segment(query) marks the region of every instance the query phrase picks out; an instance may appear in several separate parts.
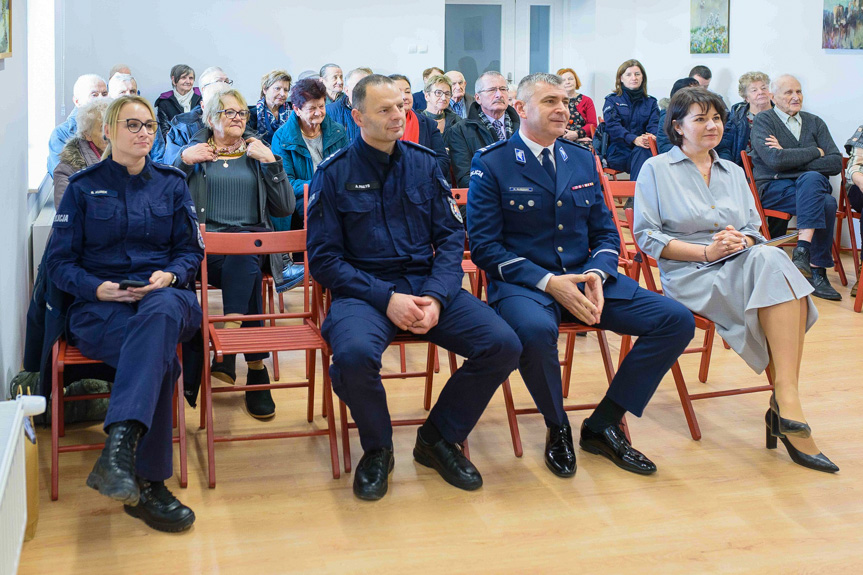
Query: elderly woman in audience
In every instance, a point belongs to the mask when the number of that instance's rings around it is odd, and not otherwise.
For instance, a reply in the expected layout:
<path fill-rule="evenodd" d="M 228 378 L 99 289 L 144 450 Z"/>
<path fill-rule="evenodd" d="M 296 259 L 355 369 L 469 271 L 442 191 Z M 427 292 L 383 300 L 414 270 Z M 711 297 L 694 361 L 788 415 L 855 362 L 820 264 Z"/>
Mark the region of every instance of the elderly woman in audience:
<path fill-rule="evenodd" d="M 292 79 L 291 75 L 286 70 L 274 70 L 263 76 L 261 80 L 261 97 L 255 106 L 250 107 L 249 126 L 258 133 L 259 138 L 268 145 L 272 142 L 273 135 L 287 120 L 292 106 L 288 100 Z"/>
<path fill-rule="evenodd" d="M 647 93 L 647 76 L 643 65 L 637 60 L 631 59 L 621 64 L 616 75 L 615 92 L 606 97 L 603 111 L 604 119 L 609 137 L 609 147 L 606 159 L 609 168 L 630 173 L 630 180 L 636 180 L 643 164 L 651 156 L 650 139 L 654 138 L 659 128 L 659 109 L 656 99 Z"/>
<path fill-rule="evenodd" d="M 81 107 L 77 116 L 77 131 L 75 136 L 66 143 L 60 155 L 60 162 L 54 171 L 54 207 L 58 207 L 68 185 L 68 179 L 72 174 L 97 163 L 101 160 L 107 142 L 103 136 L 103 116 L 110 103 L 108 99 L 96 99 Z"/>
<path fill-rule="evenodd" d="M 171 120 L 177 115 L 189 112 L 201 103 L 201 93 L 194 85 L 196 76 L 194 69 L 184 64 L 179 64 L 172 67 L 170 74 L 172 89 L 161 94 L 155 103 L 158 113 L 158 119 L 163 136 L 167 137 L 171 124 Z"/>
<path fill-rule="evenodd" d="M 569 118 L 567 127 L 563 137 L 569 140 L 584 143 L 590 143 L 597 126 L 597 117 L 593 100 L 589 97 L 578 92 L 581 86 L 580 78 L 572 68 L 564 68 L 557 71 L 557 75 L 563 79 L 565 89 L 569 98 Z"/>
<path fill-rule="evenodd" d="M 293 191 L 285 173 L 281 159 L 275 156 L 267 146 L 246 129 L 249 109 L 239 90 L 227 89 L 214 94 L 206 103 L 203 113 L 205 124 L 175 161 L 174 165 L 185 173 L 196 211 L 209 232 L 239 232 L 272 228 L 271 217 L 287 217 L 293 212 L 295 204 Z M 259 257 L 250 255 L 212 255 L 207 258 L 210 283 L 221 290 L 225 316 L 262 313 L 261 281 L 262 275 Z M 251 416 L 263 419 L 275 415 L 275 406 L 269 390 L 245 392 L 245 404 Z M 244 355 L 248 366 L 247 385 L 269 384 L 270 380 L 263 360 L 268 353 L 248 354 Z M 213 362 L 212 377 L 234 384 L 236 380 L 236 356 L 225 356 L 221 363 Z M 275 255 L 268 258 L 277 286 L 283 282 L 277 271 L 282 270 L 282 256 Z M 241 321 L 227 321 L 226 328 L 241 328 Z M 242 327 L 261 326 L 262 322 L 243 322 Z"/>
<path fill-rule="evenodd" d="M 191 200 L 184 178 L 174 169 L 150 161 L 147 156 L 159 126 L 150 103 L 137 95 L 115 99 L 105 111 L 103 134 L 108 143 L 104 161 L 72 177 L 55 216 L 52 235 L 46 248 L 45 269 L 52 283 L 75 299 L 67 311 L 66 328 L 68 340 L 90 358 L 101 361 L 117 370 L 103 427 L 109 437 L 87 480 L 87 485 L 108 497 L 125 504 L 125 512 L 159 531 L 178 532 L 191 528 L 196 515 L 170 492 L 163 482 L 172 476 L 172 398 L 181 370 L 176 351 L 178 343 L 190 340 L 200 327 L 202 314 L 193 288 L 196 273 L 203 255 Z"/>
<path fill-rule="evenodd" d="M 292 218 L 272 218 L 276 230 L 303 229 L 305 207 L 303 201 L 304 185 L 309 184 L 313 175 L 321 161 L 348 144 L 345 128 L 326 114 L 326 87 L 320 79 L 307 78 L 297 82 L 291 90 L 291 99 L 294 105 L 293 111 L 282 126 L 276 131 L 272 141 L 272 152 L 281 158 L 285 172 L 292 187 L 295 197 L 296 208 Z"/>
<path fill-rule="evenodd" d="M 425 83 L 424 92 L 427 103 L 426 109 L 422 113 L 436 122 L 437 129 L 444 135 L 452 126 L 461 121 L 461 118 L 449 108 L 450 100 L 452 96 L 452 82 L 446 75 L 431 75 Z"/>
<path fill-rule="evenodd" d="M 660 105 L 659 124 L 660 128 L 656 136 L 656 140 L 658 153 L 667 153 L 673 146 L 665 132 L 662 128 L 667 111 L 667 107 L 670 100 L 678 91 L 684 88 L 698 86 L 700 85 L 697 79 L 690 77 L 677 79 L 673 85 L 668 99 L 664 99 L 660 101 Z"/>
<path fill-rule="evenodd" d="M 422 89 L 413 93 L 413 110 L 419 113 L 426 109 L 427 104 L 424 91 Z M 440 68 L 436 67 L 431 67 L 423 70 L 422 75 L 422 87 L 424 88 L 425 83 L 431 75 L 444 75 L 444 71 Z"/>
<path fill-rule="evenodd" d="M 721 147 L 728 150 L 728 157 L 742 167 L 741 151 L 751 152 L 750 137 L 752 124 L 756 115 L 773 107 L 772 98 L 769 87 L 770 80 L 767 74 L 755 71 L 743 74 L 739 79 L 738 90 L 744 101 L 736 104 L 732 108 L 726 126 L 728 144 Z"/>
<path fill-rule="evenodd" d="M 659 262 L 664 293 L 715 323 L 718 334 L 758 373 L 767 368 L 775 386 L 765 417 L 768 448 L 776 448 L 776 438 L 781 439 L 795 464 L 831 474 L 839 469 L 820 452 L 813 439 L 801 407 L 798 388 L 805 333 L 815 323 L 818 314 L 810 296 L 813 289 L 780 248 L 754 245 L 764 242 L 759 230 L 761 222 L 742 169 L 729 161 L 720 159 L 713 149 L 722 138 L 726 111 L 720 96 L 699 87 L 681 89 L 671 100 L 663 126 L 674 148 L 645 162 L 636 184 L 633 232 L 640 247 Z M 714 262 L 737 253 L 734 257 L 704 268 L 703 263 Z"/>
<path fill-rule="evenodd" d="M 47 164 L 49 175 L 53 173 L 60 161 L 59 156 L 67 142 L 75 135 L 77 128 L 77 115 L 79 108 L 94 99 L 108 97 L 107 83 L 100 76 L 93 74 L 86 74 L 79 77 L 75 82 L 73 88 L 73 97 L 74 107 L 65 121 L 54 128 L 49 139 L 49 152 Z"/>
<path fill-rule="evenodd" d="M 389 76 L 395 83 L 396 87 L 402 92 L 406 117 L 405 130 L 401 139 L 405 141 L 411 141 L 419 144 L 434 151 L 436 155 L 438 165 L 443 175 L 448 178 L 450 173 L 450 159 L 441 133 L 437 128 L 436 123 L 425 115 L 416 113 L 413 109 L 413 96 L 410 82 L 406 76 L 399 74 L 394 74 Z"/>

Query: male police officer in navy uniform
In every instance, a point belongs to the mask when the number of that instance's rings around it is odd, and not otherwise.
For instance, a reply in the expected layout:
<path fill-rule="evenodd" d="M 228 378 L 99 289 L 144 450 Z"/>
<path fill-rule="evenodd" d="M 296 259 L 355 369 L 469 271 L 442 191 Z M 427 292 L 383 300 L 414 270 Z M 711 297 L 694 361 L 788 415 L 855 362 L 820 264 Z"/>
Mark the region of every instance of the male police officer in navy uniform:
<path fill-rule="evenodd" d="M 517 333 L 524 348 L 518 368 L 548 427 L 545 460 L 552 473 L 569 478 L 577 471 L 571 432 L 564 408 L 557 346 L 559 321 L 573 321 L 640 337 L 621 365 L 604 399 L 582 426 L 580 446 L 588 452 L 605 455 L 622 469 L 646 475 L 655 472 L 655 464 L 630 446 L 619 425 L 626 410 L 640 416 L 662 378 L 694 335 L 694 318 L 686 308 L 672 300 L 640 288 L 635 281 L 617 273 L 619 237 L 603 198 L 592 154 L 587 149 L 557 137 L 562 135 L 568 118 L 568 99 L 559 76 L 535 73 L 521 80 L 515 107 L 522 120 L 518 135 L 479 151 L 473 160 L 468 198 L 468 227 L 473 261 L 489 274 L 488 300 Z"/>
<path fill-rule="evenodd" d="M 522 348 L 511 328 L 488 307 L 461 288 L 463 274 L 461 264 L 465 238 L 462 219 L 432 150 L 401 140 L 405 123 L 403 100 L 392 79 L 374 74 L 360 81 L 353 90 L 353 117 L 360 128 L 360 138 L 320 164 L 311 184 L 307 225 L 310 272 L 316 280 L 332 291 L 333 301 L 322 330 L 334 353 L 330 372 L 334 390 L 350 409 L 358 429 L 364 454 L 355 472 L 354 494 L 361 499 L 375 500 L 385 496 L 394 462 L 391 420 L 380 376 L 382 354 L 400 329 L 408 331 L 469 359 L 451 377 L 419 432 L 413 454 L 418 463 L 435 468 L 448 483 L 470 491 L 483 485 L 481 475 L 456 445 L 465 440 L 499 385 L 516 366 Z"/>

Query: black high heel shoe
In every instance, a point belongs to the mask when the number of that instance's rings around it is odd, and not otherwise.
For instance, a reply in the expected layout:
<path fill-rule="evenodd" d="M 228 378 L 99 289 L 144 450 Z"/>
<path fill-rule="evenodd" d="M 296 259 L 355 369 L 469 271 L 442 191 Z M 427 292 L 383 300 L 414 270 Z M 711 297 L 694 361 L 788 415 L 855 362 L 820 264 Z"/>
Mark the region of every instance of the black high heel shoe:
<path fill-rule="evenodd" d="M 787 435 L 803 438 L 809 438 L 811 435 L 811 427 L 806 423 L 788 419 L 782 418 L 779 409 L 778 405 L 775 399 L 775 393 L 771 395 L 769 404 L 771 409 L 777 417 L 778 421 L 778 430 L 782 434 L 776 436 Z"/>
<path fill-rule="evenodd" d="M 835 473 L 840 470 L 836 465 L 820 452 L 816 455 L 808 455 L 796 449 L 785 436 L 779 430 L 779 418 L 773 410 L 769 409 L 766 413 L 765 417 L 766 427 L 766 445 L 767 449 L 777 449 L 777 438 L 781 440 L 793 462 L 804 467 L 818 471 L 829 473 Z"/>

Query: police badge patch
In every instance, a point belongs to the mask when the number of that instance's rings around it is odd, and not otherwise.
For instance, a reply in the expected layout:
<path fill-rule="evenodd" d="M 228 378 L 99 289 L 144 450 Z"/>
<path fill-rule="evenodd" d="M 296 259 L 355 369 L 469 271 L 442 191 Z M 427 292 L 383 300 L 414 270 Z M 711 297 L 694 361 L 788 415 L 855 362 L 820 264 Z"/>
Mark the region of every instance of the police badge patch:
<path fill-rule="evenodd" d="M 459 207 L 455 199 L 451 197 L 447 198 L 449 203 L 451 211 L 453 215 L 459 223 L 464 223 Z"/>

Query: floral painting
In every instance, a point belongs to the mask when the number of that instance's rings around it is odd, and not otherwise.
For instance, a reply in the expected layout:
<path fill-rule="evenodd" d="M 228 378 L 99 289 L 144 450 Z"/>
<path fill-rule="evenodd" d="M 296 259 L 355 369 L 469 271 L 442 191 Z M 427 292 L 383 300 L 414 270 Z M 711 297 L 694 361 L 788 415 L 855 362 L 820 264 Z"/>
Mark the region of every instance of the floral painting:
<path fill-rule="evenodd" d="M 861 8 L 862 0 L 824 0 L 824 5 L 822 27 L 822 48 L 829 49 L 863 49 L 863 12 Z"/>
<path fill-rule="evenodd" d="M 11 43 L 11 8 L 10 6 L 11 0 L 0 0 L 0 59 L 10 57 L 12 48 Z"/>
<path fill-rule="evenodd" d="M 729 50 L 729 0 L 691 0 L 690 49 L 690 54 L 727 54 Z"/>

